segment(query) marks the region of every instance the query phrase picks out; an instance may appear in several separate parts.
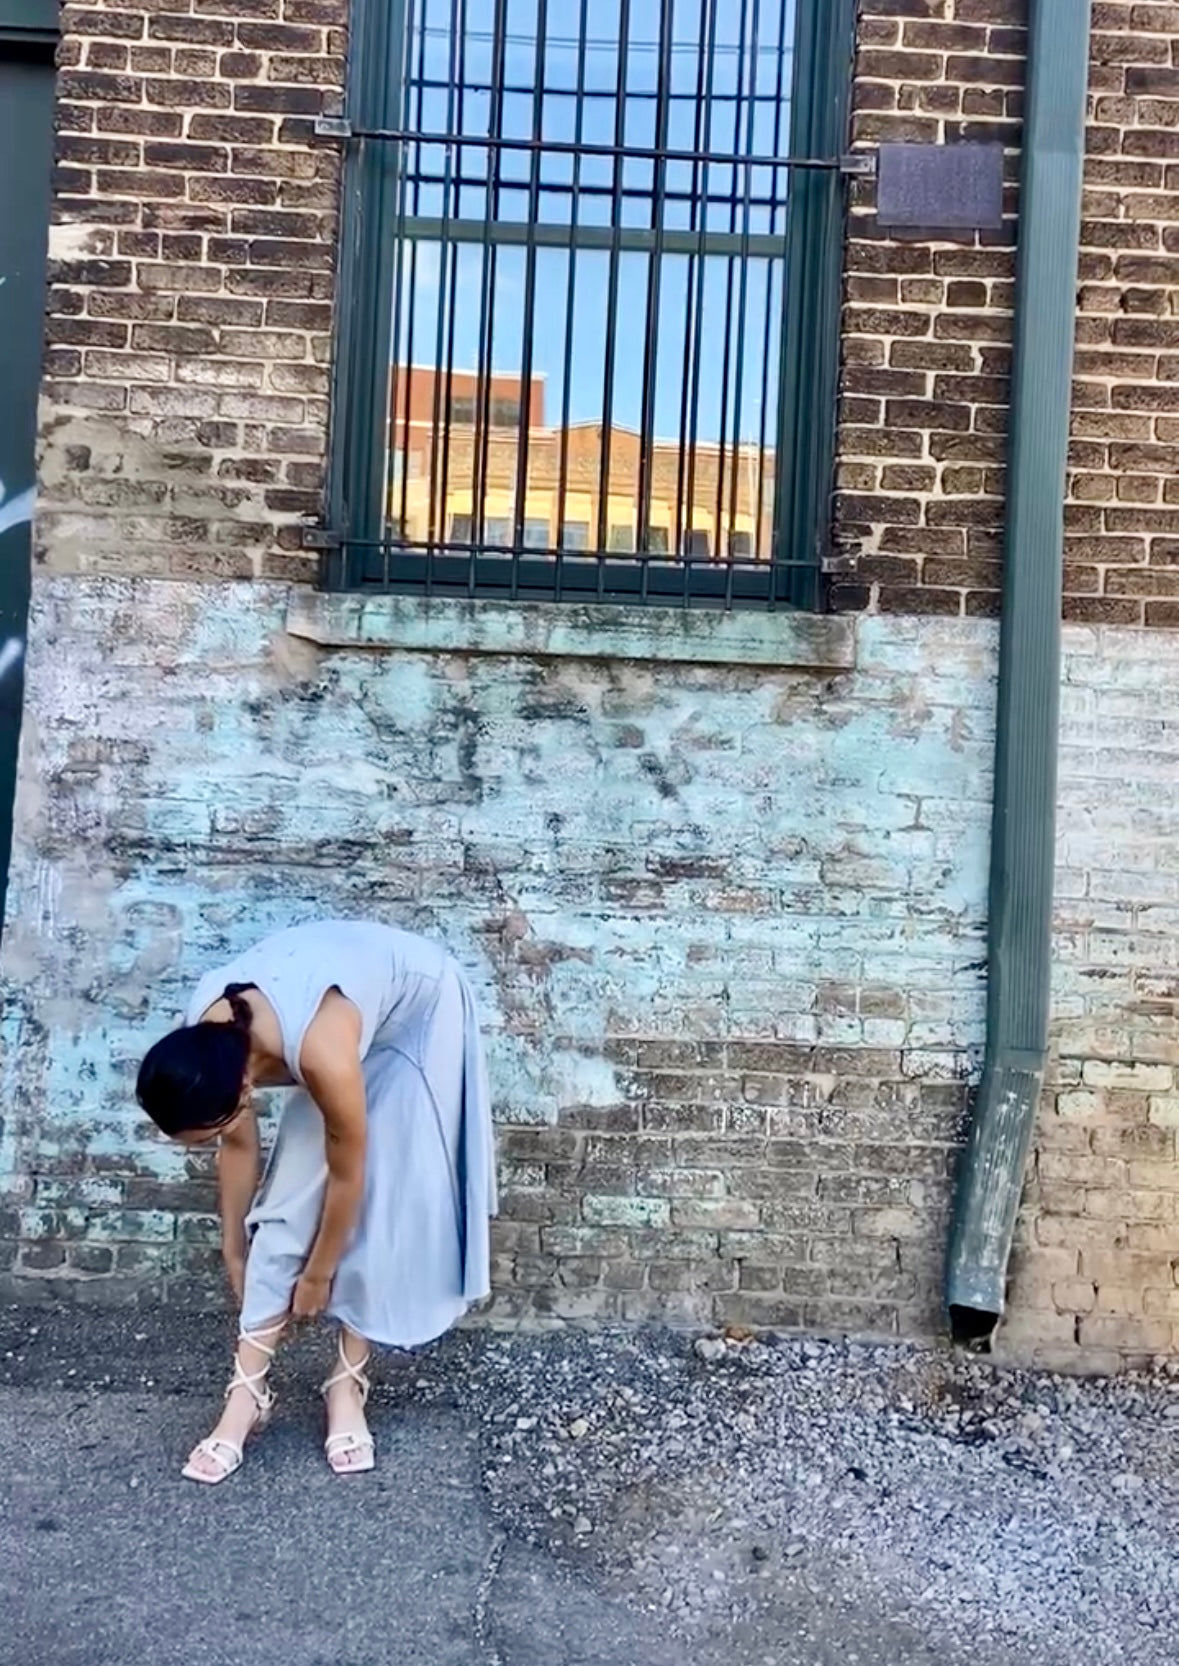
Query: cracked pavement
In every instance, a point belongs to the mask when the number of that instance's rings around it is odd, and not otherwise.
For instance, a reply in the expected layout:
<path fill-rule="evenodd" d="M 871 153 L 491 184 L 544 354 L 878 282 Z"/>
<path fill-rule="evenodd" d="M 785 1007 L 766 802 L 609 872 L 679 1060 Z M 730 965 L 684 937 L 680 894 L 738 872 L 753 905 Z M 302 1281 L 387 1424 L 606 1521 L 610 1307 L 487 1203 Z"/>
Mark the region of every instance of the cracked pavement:
<path fill-rule="evenodd" d="M 178 1464 L 208 1416 L 208 1395 L 0 1389 L 0 1663 L 4 1666 L 408 1666 L 619 1666 L 683 1666 L 685 1659 L 723 1659 L 726 1650 L 687 1653 L 660 1620 L 497 1529 L 481 1491 L 477 1432 L 456 1412 L 420 1407 L 403 1419 L 378 1406 L 373 1420 L 379 1443 L 379 1473 L 347 1481 L 330 1476 L 318 1450 L 319 1424 L 312 1405 L 289 1405 L 229 1483 L 207 1490 L 177 1479 Z M 841 1659 L 847 1628 L 836 1618 L 829 1652 L 816 1635 L 813 1653 L 762 1655 L 783 1662 Z M 891 1661 L 933 1661 L 925 1650 L 889 1655 Z"/>
<path fill-rule="evenodd" d="M 222 1666 L 281 1661 L 286 1666 L 373 1666 L 417 1662 L 443 1666 L 523 1666 L 523 1662 L 673 1661 L 653 1622 L 603 1598 L 590 1602 L 540 1556 L 508 1543 L 480 1499 L 476 1438 L 453 1412 L 424 1411 L 401 1424 L 377 1413 L 382 1473 L 363 1486 L 331 1477 L 316 1448 L 317 1423 L 302 1407 L 248 1453 L 248 1467 L 221 1488 L 203 1489 L 176 1479 L 176 1462 L 206 1413 L 207 1399 L 122 1393 L 87 1394 L 0 1392 L 0 1458 L 5 1506 L 0 1534 L 0 1660 L 7 1666 Z"/>
<path fill-rule="evenodd" d="M 721 1523 L 728 1573 L 699 1558 L 682 1569 L 688 1580 L 725 1597 L 686 1630 L 659 1608 L 641 1574 L 651 1542 L 693 1558 L 702 1542 L 677 1491 L 617 1475 L 614 1523 L 588 1541 L 545 1531 L 554 1491 L 525 1451 L 509 1458 L 500 1429 L 525 1445 L 539 1435 L 485 1362 L 503 1344 L 461 1335 L 419 1356 L 386 1362 L 371 1407 L 379 1464 L 375 1474 L 336 1479 L 322 1459 L 320 1409 L 314 1390 L 328 1359 L 326 1338 L 303 1337 L 285 1352 L 275 1376 L 280 1398 L 275 1424 L 247 1450 L 244 1469 L 222 1486 L 202 1489 L 178 1477 L 183 1457 L 211 1422 L 232 1336 L 221 1316 L 65 1308 L 0 1310 L 0 1666 L 513 1666 L 757 1666 L 1006 1666 L 1025 1666 L 1034 1656 L 973 1628 L 959 1638 L 920 1612 L 846 1578 L 837 1544 L 813 1543 L 797 1565 L 776 1560 L 740 1573 L 741 1523 Z M 601 1371 L 627 1370 L 637 1344 L 554 1339 L 515 1343 L 540 1411 L 571 1362 Z M 675 1375 L 696 1367 L 677 1362 L 655 1342 L 658 1367 Z M 718 1387 L 722 1417 L 729 1417 L 738 1379 Z M 513 1494 L 520 1485 L 540 1502 L 517 1509 Z"/>

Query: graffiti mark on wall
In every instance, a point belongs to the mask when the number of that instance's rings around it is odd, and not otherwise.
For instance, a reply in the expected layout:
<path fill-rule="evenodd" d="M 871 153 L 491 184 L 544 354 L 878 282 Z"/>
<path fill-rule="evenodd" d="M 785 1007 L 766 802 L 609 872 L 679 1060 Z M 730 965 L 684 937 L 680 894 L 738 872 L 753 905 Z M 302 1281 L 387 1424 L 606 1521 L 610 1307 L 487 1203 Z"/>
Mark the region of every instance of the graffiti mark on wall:
<path fill-rule="evenodd" d="M 0 480 L 0 537 L 13 527 L 30 522 L 33 515 L 35 495 L 35 488 L 31 486 L 27 490 L 7 498 L 5 484 Z"/>
<path fill-rule="evenodd" d="M 0 478 L 0 541 L 11 529 L 27 525 L 32 519 L 34 505 L 35 489 L 31 487 L 12 496 L 8 495 L 4 481 Z M 0 688 L 4 687 L 11 675 L 20 665 L 24 656 L 24 641 L 21 635 L 9 635 L 0 642 Z"/>
<path fill-rule="evenodd" d="M 0 648 L 0 685 L 4 682 L 8 675 L 9 671 L 18 665 L 23 655 L 23 644 L 19 637 L 9 637 Z"/>

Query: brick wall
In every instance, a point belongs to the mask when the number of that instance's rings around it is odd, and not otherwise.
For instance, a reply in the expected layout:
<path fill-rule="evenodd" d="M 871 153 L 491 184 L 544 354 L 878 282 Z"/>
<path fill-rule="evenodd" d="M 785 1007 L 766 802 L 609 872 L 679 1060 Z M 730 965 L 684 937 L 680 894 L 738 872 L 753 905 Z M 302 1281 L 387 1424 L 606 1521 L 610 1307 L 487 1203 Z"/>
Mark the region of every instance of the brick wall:
<path fill-rule="evenodd" d="M 1067 631 L 1053 1066 L 1020 1228 L 1007 1345 L 1052 1364 L 1115 1365 L 1176 1347 L 1179 1170 L 1175 1147 L 1176 983 L 1169 935 L 1176 921 L 1171 853 L 1177 829 L 1167 725 L 1174 723 L 1176 650 L 1169 634 L 1082 630 Z M 839 608 L 984 615 L 998 608 L 1015 219 L 1004 237 L 972 246 L 887 240 L 875 224 L 871 187 L 858 188 L 847 255 L 844 361 L 833 598 Z M 1179 624 L 1179 377 L 1172 295 L 1179 268 L 1179 7 L 1150 0 L 1096 0 L 1078 308 L 1076 377 L 1066 514 L 1065 619 L 1093 625 L 1173 627 Z M 856 141 L 1002 136 L 1014 185 L 1018 155 L 1025 0 L 863 0 L 855 123 Z"/>
<path fill-rule="evenodd" d="M 1001 139 L 1008 148 L 1008 224 L 1003 234 L 950 243 L 889 239 L 876 225 L 872 184 L 856 187 L 847 253 L 843 388 L 834 541 L 833 605 L 843 610 L 985 615 L 998 609 L 1024 59 L 1027 0 L 862 0 L 853 134 L 857 143 Z M 1078 310 L 1076 380 L 1067 510 L 1065 618 L 1083 622 L 1172 627 L 1179 623 L 1179 330 L 1170 301 L 1179 271 L 1179 235 L 1175 206 L 1179 177 L 1179 9 L 1163 0 L 1096 0 Z"/>
<path fill-rule="evenodd" d="M 204 967 L 267 928 L 328 909 L 374 914 L 446 936 L 473 973 L 488 1017 L 506 1183 L 495 1257 L 501 1313 L 689 1318 L 918 1334 L 936 1326 L 949 1177 L 981 1046 L 994 622 L 999 567 L 1015 223 L 976 246 L 882 239 L 860 187 L 849 237 L 834 601 L 857 618 L 855 668 L 839 672 L 664 664 L 655 621 L 645 663 L 480 653 L 320 649 L 289 627 L 287 581 L 311 576 L 294 524 L 318 505 L 326 429 L 337 153 L 310 140 L 309 118 L 339 97 L 344 10 L 329 0 L 174 0 L 68 11 L 28 696 L 0 1031 L 0 1259 L 10 1281 L 113 1293 L 216 1276 L 209 1172 L 149 1137 L 128 1093 L 136 1060 Z M 1114 1364 L 1178 1345 L 1176 1220 L 1172 845 L 1179 822 L 1166 737 L 1179 719 L 1177 639 L 1104 625 L 1172 625 L 1171 566 L 1168 205 L 1175 117 L 1171 6 L 1099 3 L 1069 523 L 1069 613 L 1054 1069 L 1020 1230 L 1010 1345 L 1056 1363 Z M 856 102 L 856 140 L 1000 135 L 1007 142 L 1014 217 L 1023 54 L 1022 0 L 863 0 Z"/>
<path fill-rule="evenodd" d="M 1095 6 L 1066 554 L 1066 618 L 1111 626 L 1148 626 L 1156 630 L 1089 629 L 1066 632 L 1055 1010 L 1056 1067 L 1043 1117 L 1016 1264 L 1014 1340 L 1068 1358 L 1078 1344 L 1106 1364 L 1174 1349 L 1179 1311 L 1175 1067 L 1179 1062 L 1173 932 L 1178 921 L 1173 854 L 1179 823 L 1170 735 L 1179 709 L 1174 628 L 1179 619 L 1179 496 L 1173 476 L 1179 453 L 1179 328 L 1173 316 L 1173 288 L 1179 272 L 1179 6 L 1099 0 Z"/>
<path fill-rule="evenodd" d="M 1173 3 L 1096 3 L 1079 305 L 1073 450 L 1068 512 L 1067 617 L 1083 621 L 1168 627 L 1179 625 L 1179 325 L 1174 306 L 1179 260 L 1179 10 Z"/>
<path fill-rule="evenodd" d="M 309 576 L 294 521 L 319 511 L 327 415 L 338 154 L 311 138 L 311 118 L 338 99 L 344 71 L 346 0 L 99 0 L 65 6 L 41 465 L 40 558 L 56 570 L 211 576 Z"/>
<path fill-rule="evenodd" d="M 132 1101 L 133 1073 L 148 1041 L 172 1020 L 196 975 L 271 927 L 321 912 L 369 913 L 444 936 L 470 970 L 486 1017 L 501 1143 L 505 1212 L 496 1234 L 499 1313 L 712 1319 L 894 1333 L 935 1327 L 951 1165 L 983 1034 L 982 978 L 994 631 L 988 624 L 862 620 L 854 669 L 838 673 L 664 664 L 657 619 L 638 658 L 624 663 L 316 648 L 288 629 L 283 587 L 234 585 L 212 609 L 200 583 L 44 579 L 29 647 L 38 721 L 29 737 L 4 962 L 3 1103 L 19 1107 L 0 1144 L 5 1252 L 21 1277 L 187 1277 L 215 1262 L 211 1188 L 184 1153 L 152 1137 Z"/>
<path fill-rule="evenodd" d="M 858 182 L 853 194 L 846 260 L 843 359 L 831 599 L 837 609 L 909 614 L 991 616 L 998 608 L 1018 200 L 1016 189 L 1026 47 L 1026 0 L 861 0 L 853 128 L 857 148 L 892 142 L 1000 141 L 1006 146 L 1009 187 L 1004 231 L 955 242 L 890 238 L 876 224 L 874 183 Z"/>
<path fill-rule="evenodd" d="M 1173 762 L 1166 738 L 1176 710 L 1176 650 L 1169 629 L 1179 623 L 1179 500 L 1173 476 L 1179 456 L 1179 328 L 1173 318 L 1173 290 L 1179 271 L 1179 7 L 1148 0 L 1096 0 L 1078 309 L 1076 374 L 1066 522 L 1065 618 L 1096 625 L 1163 627 L 1158 631 L 1086 630 L 1066 633 L 1053 1079 L 1041 1121 L 1017 1255 L 1010 1339 L 1052 1361 L 1074 1357 L 1078 1342 L 1092 1362 L 1144 1357 L 1176 1347 L 1179 1169 L 1175 1146 L 1176 989 L 1171 938 L 1176 920 L 1172 854 L 1177 828 Z"/>
<path fill-rule="evenodd" d="M 1172 739 L 1179 719 L 1179 640 L 1172 632 L 1067 626 L 1065 641 L 1052 1073 L 1040 1124 L 1016 1257 L 1009 1342 L 1053 1362 L 1074 1357 L 1079 1342 L 1093 1366 L 1173 1351 L 1179 1344 L 1179 1166 L 1175 1158 L 1179 1122 L 1179 780 Z"/>

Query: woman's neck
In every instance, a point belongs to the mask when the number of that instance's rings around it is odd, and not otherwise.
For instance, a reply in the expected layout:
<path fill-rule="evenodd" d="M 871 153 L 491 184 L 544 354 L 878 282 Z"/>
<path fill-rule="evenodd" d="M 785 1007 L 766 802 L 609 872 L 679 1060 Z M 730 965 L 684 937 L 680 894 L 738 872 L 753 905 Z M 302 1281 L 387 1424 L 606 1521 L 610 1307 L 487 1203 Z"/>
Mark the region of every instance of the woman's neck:
<path fill-rule="evenodd" d="M 269 1087 L 291 1085 L 292 1078 L 284 1058 L 275 1055 L 259 1045 L 255 1039 L 251 1038 L 250 1056 L 247 1068 L 251 1082 L 258 1087 Z"/>

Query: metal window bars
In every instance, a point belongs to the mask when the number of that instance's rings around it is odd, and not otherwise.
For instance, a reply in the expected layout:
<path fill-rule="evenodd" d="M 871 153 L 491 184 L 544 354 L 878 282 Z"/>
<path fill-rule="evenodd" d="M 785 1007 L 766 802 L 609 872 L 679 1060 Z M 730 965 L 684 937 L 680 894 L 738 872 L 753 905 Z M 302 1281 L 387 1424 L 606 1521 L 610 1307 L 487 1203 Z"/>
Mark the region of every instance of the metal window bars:
<path fill-rule="evenodd" d="M 381 536 L 342 542 L 345 587 L 520 598 L 767 605 L 787 594 L 788 569 L 813 563 L 813 553 L 792 551 L 781 531 L 777 469 L 790 170 L 867 171 L 866 157 L 787 157 L 797 0 L 406 0 L 399 125 L 356 129 L 345 119 L 320 119 L 321 135 L 396 147 L 389 380 Z"/>

